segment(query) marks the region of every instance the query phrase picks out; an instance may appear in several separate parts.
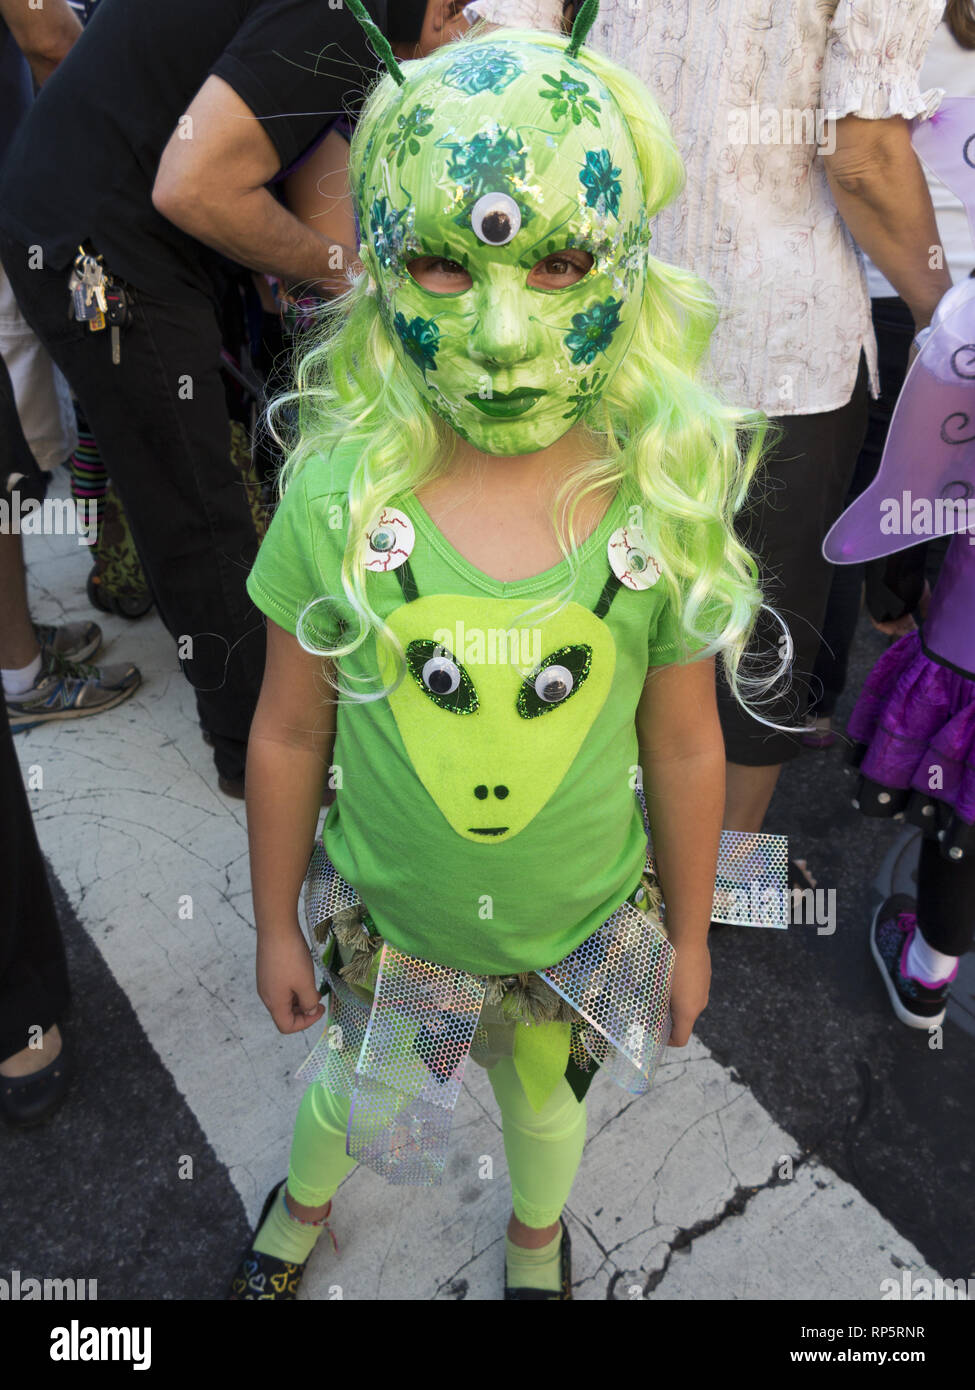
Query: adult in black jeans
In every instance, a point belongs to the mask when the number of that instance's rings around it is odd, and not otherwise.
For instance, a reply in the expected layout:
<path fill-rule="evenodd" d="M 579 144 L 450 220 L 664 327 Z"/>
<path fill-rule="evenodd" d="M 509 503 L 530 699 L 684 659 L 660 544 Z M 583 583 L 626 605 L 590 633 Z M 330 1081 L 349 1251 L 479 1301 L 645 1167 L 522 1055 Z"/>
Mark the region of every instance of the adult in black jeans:
<path fill-rule="evenodd" d="M 0 853 L 0 1105 L 0 1113 L 11 1125 L 24 1126 L 42 1121 L 57 1107 L 66 1089 L 69 1067 L 58 1026 L 68 1007 L 70 990 L 60 929 L 9 728 L 5 706 L 0 702 Z"/>
<path fill-rule="evenodd" d="M 10 150 L 0 178 L 0 257 L 25 317 L 69 381 L 90 423 L 129 519 L 155 601 L 196 695 L 200 717 L 212 740 L 222 790 L 241 796 L 248 730 L 264 670 L 264 625 L 243 587 L 259 541 L 253 515 L 230 454 L 230 426 L 220 368 L 219 310 L 226 268 L 217 252 L 243 266 L 336 291 L 345 281 L 329 242 L 290 213 L 265 187 L 315 145 L 338 115 L 359 101 L 377 63 L 351 12 L 303 0 L 102 0 L 92 20 L 39 97 Z M 68 318 L 68 275 L 80 242 L 104 257 L 105 269 L 133 292 L 132 324 L 121 332 L 119 362 L 113 363 L 111 336 Z M 467 27 L 449 0 L 373 0 L 371 11 L 407 58 Z"/>
<path fill-rule="evenodd" d="M 70 992 L 61 934 L 9 726 L 5 701 L 0 700 L 0 981 L 0 1113 L 9 1125 L 28 1126 L 43 1120 L 56 1109 L 66 1091 L 69 1074 L 69 1061 L 58 1026 L 68 1007 Z M 12 385 L 4 362 L 0 357 L 0 495 L 5 493 L 5 479 L 20 474 L 25 495 L 42 496 L 45 484 L 19 424 Z"/>
<path fill-rule="evenodd" d="M 924 544 L 866 565 L 835 566 L 833 571 L 821 645 L 813 673 L 814 708 L 809 712 L 818 724 L 817 733 L 803 737 L 809 747 L 828 747 L 837 739 L 829 724 L 846 684 L 849 654 L 858 622 L 864 583 L 869 611 L 877 622 L 893 622 L 915 609 L 923 591 L 925 548 Z M 843 510 L 870 485 L 879 468 L 893 412 L 907 372 L 910 349 L 917 328 L 910 310 L 900 296 L 871 299 L 872 317 L 877 343 L 881 393 L 878 399 L 870 402 L 868 426 L 850 487 Z"/>

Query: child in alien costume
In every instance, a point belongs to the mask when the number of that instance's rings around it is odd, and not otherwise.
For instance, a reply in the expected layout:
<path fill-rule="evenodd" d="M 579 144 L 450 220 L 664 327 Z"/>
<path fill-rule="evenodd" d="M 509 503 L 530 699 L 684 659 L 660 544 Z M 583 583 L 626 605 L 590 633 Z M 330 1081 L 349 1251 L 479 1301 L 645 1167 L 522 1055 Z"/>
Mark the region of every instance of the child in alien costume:
<path fill-rule="evenodd" d="M 731 527 L 761 450 L 762 422 L 717 401 L 694 380 L 716 317 L 706 285 L 650 258 L 648 219 L 678 191 L 684 174 L 666 124 L 638 81 L 579 45 L 597 7 L 589 0 L 571 37 L 504 32 L 451 45 L 400 70 L 391 56 L 354 134 L 349 168 L 367 270 L 340 305 L 338 324 L 298 366 L 298 435 L 284 472 L 283 498 L 249 579 L 249 593 L 268 618 L 268 669 L 252 735 L 247 777 L 260 994 L 282 1032 L 309 1027 L 323 1017 L 311 960 L 294 915 L 328 766 L 337 790 L 305 886 L 311 948 L 323 971 L 328 1025 L 302 1071 L 312 1080 L 299 1107 L 287 1184 L 273 1190 L 233 1282 L 232 1298 L 292 1298 L 341 1180 L 361 1161 L 394 1183 L 439 1183 L 454 1105 L 468 1055 L 486 1068 L 500 1107 L 515 1210 L 506 1245 L 506 1298 L 569 1298 L 569 1240 L 561 1215 L 585 1144 L 585 1090 L 599 1067 L 633 1094 L 646 1090 L 668 1031 L 668 987 L 678 1046 L 707 999 L 707 938 L 723 798 L 723 749 L 715 712 L 712 657 L 719 656 L 736 692 L 746 685 L 737 667 L 760 603 L 755 567 Z M 522 485 L 505 518 L 505 479 L 556 458 L 566 473 L 544 514 L 562 561 L 517 555 L 505 522 L 518 529 L 531 492 Z M 431 513 L 429 500 L 463 464 L 483 480 L 478 505 Z M 635 790 L 642 761 L 667 928 L 645 868 L 646 830 Z M 607 504 L 577 539 L 578 501 L 597 488 Z"/>

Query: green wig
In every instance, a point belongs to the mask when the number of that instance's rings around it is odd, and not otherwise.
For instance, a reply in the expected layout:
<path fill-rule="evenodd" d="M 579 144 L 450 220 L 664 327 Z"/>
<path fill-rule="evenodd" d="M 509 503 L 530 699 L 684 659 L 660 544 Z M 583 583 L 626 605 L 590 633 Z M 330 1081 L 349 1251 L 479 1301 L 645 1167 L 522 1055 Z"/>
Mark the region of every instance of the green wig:
<path fill-rule="evenodd" d="M 554 109 L 579 126 L 598 125 L 581 94 L 589 87 L 604 96 L 627 133 L 641 186 L 634 194 L 649 220 L 684 187 L 684 168 L 665 118 L 640 80 L 593 50 L 569 51 L 574 40 L 538 31 L 497 31 L 456 42 L 379 80 L 366 102 L 351 142 L 350 178 L 362 228 L 365 271 L 326 311 L 297 363 L 295 388 L 271 408 L 291 405 L 294 424 L 280 481 L 282 492 L 301 469 L 321 467 L 340 440 L 358 455 L 347 494 L 350 519 L 342 571 L 344 598 L 331 596 L 351 618 L 334 647 L 313 646 L 298 629 L 302 644 L 334 662 L 341 678 L 343 659 L 374 634 L 401 674 L 407 669 L 401 645 L 370 604 L 366 567 L 366 531 L 381 509 L 421 489 L 448 470 L 458 434 L 432 400 L 421 373 L 407 368 L 381 282 L 384 276 L 406 280 L 402 265 L 423 249 L 411 239 L 410 218 L 400 213 L 382 228 L 369 210 L 389 188 L 397 140 L 407 146 L 429 111 L 416 94 L 450 63 L 474 75 L 485 64 L 499 74 L 492 102 L 498 115 L 518 126 L 518 112 L 505 103 L 505 63 L 544 61 L 567 81 L 548 97 L 566 104 Z M 757 467 L 769 424 L 764 416 L 725 404 L 698 380 L 718 314 L 712 291 L 699 277 L 649 256 L 649 233 L 641 213 L 640 235 L 613 245 L 614 265 L 624 264 L 633 306 L 629 346 L 578 417 L 591 439 L 593 460 L 566 472 L 552 518 L 571 577 L 558 603 L 570 600 L 576 569 L 573 519 L 580 500 L 593 491 L 622 484 L 643 510 L 640 519 L 679 617 L 686 654 L 719 655 L 732 692 L 750 710 L 788 665 L 788 656 L 765 678 L 744 673 L 744 651 L 762 603 L 756 563 L 737 538 L 733 524 Z M 340 678 L 338 689 L 352 700 L 381 698 L 392 689 L 356 691 Z"/>

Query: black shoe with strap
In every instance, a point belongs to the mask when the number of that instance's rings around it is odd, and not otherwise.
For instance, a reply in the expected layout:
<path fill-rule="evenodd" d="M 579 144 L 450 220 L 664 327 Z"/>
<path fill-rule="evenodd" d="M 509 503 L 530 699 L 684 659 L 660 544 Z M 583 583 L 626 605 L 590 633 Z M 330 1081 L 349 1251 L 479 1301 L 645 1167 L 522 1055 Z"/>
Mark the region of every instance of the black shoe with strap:
<path fill-rule="evenodd" d="M 298 1290 L 308 1261 L 297 1263 L 282 1260 L 265 1253 L 256 1251 L 253 1246 L 274 1202 L 279 1198 L 286 1179 L 273 1188 L 266 1199 L 247 1250 L 243 1254 L 231 1278 L 227 1301 L 296 1301 Z M 330 1202 L 324 1225 L 332 1240 L 333 1248 L 338 1249 L 327 1220 L 331 1206 Z"/>
<path fill-rule="evenodd" d="M 558 1291 L 536 1289 L 528 1287 L 509 1288 L 506 1277 L 504 1291 L 504 1301 L 571 1301 L 572 1296 L 571 1245 L 569 1234 L 564 1219 L 560 1216 L 562 1239 L 560 1252 L 561 1270 L 561 1283 Z"/>

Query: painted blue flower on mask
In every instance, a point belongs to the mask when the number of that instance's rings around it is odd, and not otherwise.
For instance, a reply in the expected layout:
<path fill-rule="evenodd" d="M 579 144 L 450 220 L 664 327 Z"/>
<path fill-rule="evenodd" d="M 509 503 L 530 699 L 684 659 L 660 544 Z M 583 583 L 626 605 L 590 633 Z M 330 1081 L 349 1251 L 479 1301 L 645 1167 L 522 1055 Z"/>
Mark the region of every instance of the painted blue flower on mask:
<path fill-rule="evenodd" d="M 604 215 L 607 211 L 618 217 L 618 213 L 621 189 L 618 179 L 621 169 L 613 165 L 610 152 L 605 149 L 587 152 L 585 165 L 578 176 L 586 189 L 586 204 Z"/>
<path fill-rule="evenodd" d="M 606 352 L 618 327 L 622 301 L 610 298 L 584 312 L 573 315 L 571 331 L 565 335 L 566 345 L 570 351 L 572 363 L 591 365 L 599 352 Z"/>
<path fill-rule="evenodd" d="M 447 166 L 447 174 L 462 186 L 466 199 L 477 199 L 487 192 L 495 191 L 510 179 L 524 179 L 526 171 L 526 153 L 523 142 L 494 126 L 473 136 L 469 141 L 453 146 Z"/>
<path fill-rule="evenodd" d="M 408 322 L 402 312 L 398 311 L 395 316 L 393 324 L 407 354 L 421 370 L 425 379 L 427 370 L 436 370 L 435 357 L 439 347 L 440 332 L 435 322 L 418 316 Z"/>
<path fill-rule="evenodd" d="M 498 94 L 505 89 L 523 69 L 514 57 L 498 49 L 484 48 L 464 55 L 449 67 L 444 76 L 444 84 L 461 90 L 472 96 L 488 89 Z"/>

